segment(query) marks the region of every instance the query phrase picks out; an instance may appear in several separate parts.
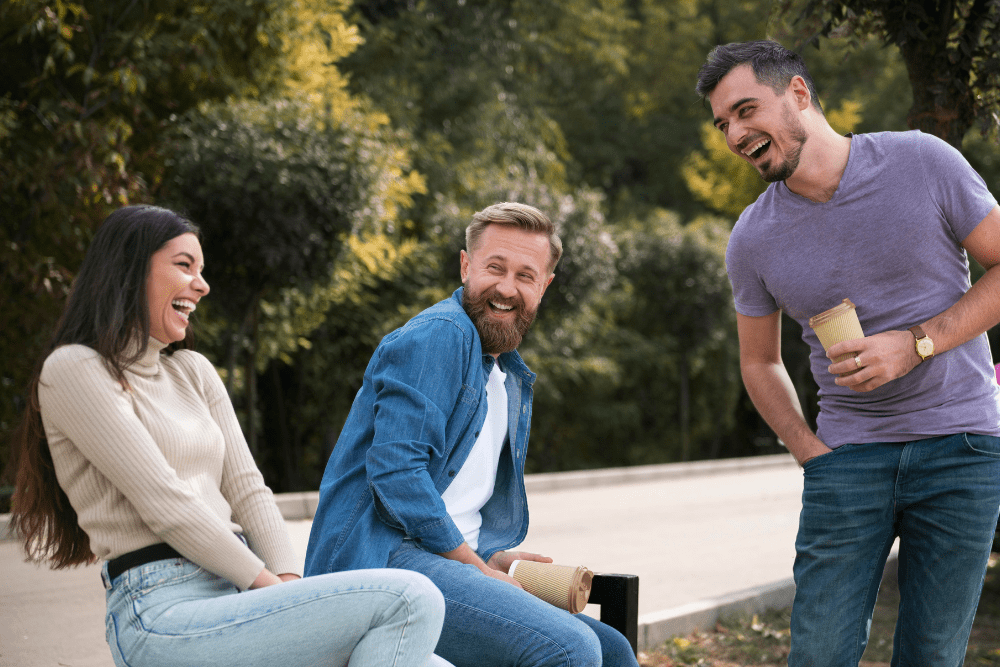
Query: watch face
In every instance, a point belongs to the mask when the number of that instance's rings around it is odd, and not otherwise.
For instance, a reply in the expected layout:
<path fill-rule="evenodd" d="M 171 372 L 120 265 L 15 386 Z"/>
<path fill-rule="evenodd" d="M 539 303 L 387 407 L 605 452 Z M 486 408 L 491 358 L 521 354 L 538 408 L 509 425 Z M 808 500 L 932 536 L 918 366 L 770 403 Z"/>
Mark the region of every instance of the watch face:
<path fill-rule="evenodd" d="M 917 341 L 917 351 L 920 356 L 924 358 L 932 355 L 934 351 L 933 342 L 927 338 Z"/>

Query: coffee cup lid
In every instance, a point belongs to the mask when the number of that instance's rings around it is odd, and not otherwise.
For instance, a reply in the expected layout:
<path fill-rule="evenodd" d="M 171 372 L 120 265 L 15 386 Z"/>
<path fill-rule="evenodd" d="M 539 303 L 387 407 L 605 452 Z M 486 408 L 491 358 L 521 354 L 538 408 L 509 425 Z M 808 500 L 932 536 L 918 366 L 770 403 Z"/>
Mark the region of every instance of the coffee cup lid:
<path fill-rule="evenodd" d="M 814 328 L 842 314 L 847 311 L 855 308 L 855 304 L 846 297 L 841 303 L 834 307 L 810 318 L 809 322 L 809 326 Z"/>

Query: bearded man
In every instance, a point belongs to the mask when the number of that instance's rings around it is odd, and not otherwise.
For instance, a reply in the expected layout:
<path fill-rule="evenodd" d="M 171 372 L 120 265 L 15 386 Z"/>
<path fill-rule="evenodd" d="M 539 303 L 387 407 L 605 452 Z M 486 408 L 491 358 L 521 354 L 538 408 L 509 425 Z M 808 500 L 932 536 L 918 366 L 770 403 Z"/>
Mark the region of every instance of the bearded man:
<path fill-rule="evenodd" d="M 459 667 L 589 665 L 638 665 L 628 642 L 619 632 L 585 615 L 574 616 L 526 593 L 507 572 L 514 559 L 552 562 L 541 555 L 512 551 L 527 534 L 528 516 L 523 474 L 529 432 L 534 375 L 515 351 L 534 318 L 563 249 L 552 222 L 536 208 L 516 203 L 501 203 L 477 212 L 466 231 L 466 248 L 460 257 L 463 287 L 385 337 L 376 350 L 324 474 L 306 558 L 306 576 L 345 570 L 388 567 L 417 571 L 429 577 L 444 593 L 446 604 L 444 629 L 435 652 Z"/>

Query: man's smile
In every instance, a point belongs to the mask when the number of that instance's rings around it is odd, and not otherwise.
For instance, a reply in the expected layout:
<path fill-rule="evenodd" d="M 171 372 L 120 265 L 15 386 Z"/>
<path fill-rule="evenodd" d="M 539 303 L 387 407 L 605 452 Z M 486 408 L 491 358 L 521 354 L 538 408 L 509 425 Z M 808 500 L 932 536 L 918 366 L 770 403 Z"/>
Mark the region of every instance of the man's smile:
<path fill-rule="evenodd" d="M 755 160 L 763 155 L 768 149 L 772 140 L 764 138 L 756 141 L 741 151 L 744 155 L 749 157 Z"/>

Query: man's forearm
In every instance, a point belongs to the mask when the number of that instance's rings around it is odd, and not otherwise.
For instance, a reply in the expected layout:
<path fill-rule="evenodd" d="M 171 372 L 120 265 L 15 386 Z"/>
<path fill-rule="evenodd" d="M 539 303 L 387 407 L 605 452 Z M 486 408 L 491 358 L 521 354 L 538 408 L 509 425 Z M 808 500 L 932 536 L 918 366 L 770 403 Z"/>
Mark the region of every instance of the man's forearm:
<path fill-rule="evenodd" d="M 799 400 L 793 384 L 783 364 L 763 363 L 742 363 L 741 367 L 744 383 L 753 402 L 758 411 L 801 465 L 810 459 L 830 451 L 828 447 L 818 438 L 805 421 Z"/>
<path fill-rule="evenodd" d="M 925 332 L 934 342 L 936 355 L 959 346 L 988 330 L 1000 322 L 1000 263 L 989 269 L 954 305 L 921 325 Z"/>
<path fill-rule="evenodd" d="M 484 572 L 488 567 L 482 559 L 471 547 L 468 543 L 463 542 L 459 547 L 450 551 L 441 553 L 439 555 L 450 560 L 454 560 L 466 564 L 472 565 Z"/>

